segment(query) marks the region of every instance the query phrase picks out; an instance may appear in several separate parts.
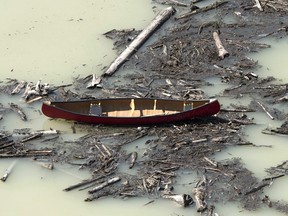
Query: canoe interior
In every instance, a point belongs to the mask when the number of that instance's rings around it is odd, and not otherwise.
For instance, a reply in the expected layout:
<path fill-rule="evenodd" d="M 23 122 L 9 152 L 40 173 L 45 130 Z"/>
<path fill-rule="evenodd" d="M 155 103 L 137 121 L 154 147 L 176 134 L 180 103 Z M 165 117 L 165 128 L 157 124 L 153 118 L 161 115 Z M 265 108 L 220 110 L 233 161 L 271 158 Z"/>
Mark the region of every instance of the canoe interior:
<path fill-rule="evenodd" d="M 162 100 L 152 99 L 105 99 L 103 100 L 77 101 L 78 102 L 51 102 L 50 106 L 51 105 L 70 112 L 77 113 L 85 115 L 106 116 L 121 117 L 141 117 L 159 115 L 168 115 L 190 110 L 204 105 L 210 102 L 210 100 L 196 101 L 180 101 L 170 100 L 160 99 Z"/>

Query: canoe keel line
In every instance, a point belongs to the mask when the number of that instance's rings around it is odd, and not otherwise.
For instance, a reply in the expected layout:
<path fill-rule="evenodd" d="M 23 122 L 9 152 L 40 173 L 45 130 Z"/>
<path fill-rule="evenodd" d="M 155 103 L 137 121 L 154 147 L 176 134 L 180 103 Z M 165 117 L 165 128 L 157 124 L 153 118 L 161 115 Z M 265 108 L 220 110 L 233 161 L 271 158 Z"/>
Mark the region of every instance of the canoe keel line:
<path fill-rule="evenodd" d="M 181 100 L 142 98 L 110 98 L 108 99 L 100 99 L 76 101 L 60 102 L 55 102 L 45 101 L 42 105 L 42 113 L 48 117 L 64 119 L 95 124 L 118 125 L 139 125 L 158 124 L 162 124 L 187 120 L 198 117 L 202 117 L 214 115 L 220 111 L 220 105 L 217 99 L 197 100 Z"/>

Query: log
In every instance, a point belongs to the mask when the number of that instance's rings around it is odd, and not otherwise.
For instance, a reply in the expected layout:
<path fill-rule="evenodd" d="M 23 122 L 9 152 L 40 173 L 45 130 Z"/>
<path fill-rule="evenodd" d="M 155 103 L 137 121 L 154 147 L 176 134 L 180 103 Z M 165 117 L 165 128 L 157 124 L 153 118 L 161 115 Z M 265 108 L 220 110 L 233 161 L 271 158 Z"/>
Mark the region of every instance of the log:
<path fill-rule="evenodd" d="M 0 150 L 7 148 L 16 144 L 15 143 L 13 140 L 9 140 L 11 141 L 7 141 L 6 143 L 0 145 Z"/>
<path fill-rule="evenodd" d="M 195 14 L 202 13 L 200 12 L 205 12 L 209 10 L 214 9 L 228 2 L 224 0 L 221 1 L 216 1 L 216 2 L 209 5 L 205 7 L 200 8 L 189 12 L 181 15 L 175 18 L 175 20 L 177 20 L 181 19 L 186 18 Z"/>
<path fill-rule="evenodd" d="M 219 55 L 218 55 L 221 59 L 225 59 L 224 58 L 229 56 L 229 54 L 227 50 L 225 50 L 224 46 L 223 46 L 218 33 L 217 32 L 213 32 L 213 38 L 215 42 L 215 44 L 218 50 Z"/>
<path fill-rule="evenodd" d="M 18 114 L 23 121 L 27 121 L 27 117 L 25 113 L 23 111 L 17 104 L 11 103 L 9 104 L 11 109 Z"/>
<path fill-rule="evenodd" d="M 90 194 L 94 193 L 108 186 L 117 182 L 121 180 L 122 179 L 118 176 L 111 178 L 99 185 L 95 187 L 91 190 L 88 191 L 89 195 Z"/>
<path fill-rule="evenodd" d="M 85 186 L 101 179 L 102 178 L 106 177 L 108 175 L 101 175 L 103 176 L 99 176 L 92 179 L 84 180 L 84 181 L 79 183 L 75 185 L 70 186 L 64 189 L 64 191 L 68 192 L 69 191 L 79 188 L 83 186 Z"/>
<path fill-rule="evenodd" d="M 166 195 L 162 195 L 162 198 L 169 199 L 174 201 L 180 205 L 180 206 L 185 207 L 186 207 L 193 204 L 194 203 L 193 199 L 190 195 L 184 194 L 178 194 L 168 195 L 164 194 Z"/>
<path fill-rule="evenodd" d="M 137 155 L 137 152 L 132 152 L 130 158 L 131 158 L 130 161 L 129 169 L 132 169 L 135 164 L 137 157 L 138 153 Z"/>
<path fill-rule="evenodd" d="M 13 161 L 11 165 L 6 169 L 4 174 L 1 179 L 1 181 L 5 182 L 12 171 L 12 170 L 15 165 L 17 161 L 15 161 L 17 160 Z"/>
<path fill-rule="evenodd" d="M 173 7 L 169 7 L 165 9 L 159 12 L 159 13 L 143 31 L 138 35 L 122 53 L 115 59 L 103 75 L 106 76 L 110 76 L 114 74 L 127 59 L 141 47 L 141 46 L 157 29 L 175 13 L 175 9 Z"/>

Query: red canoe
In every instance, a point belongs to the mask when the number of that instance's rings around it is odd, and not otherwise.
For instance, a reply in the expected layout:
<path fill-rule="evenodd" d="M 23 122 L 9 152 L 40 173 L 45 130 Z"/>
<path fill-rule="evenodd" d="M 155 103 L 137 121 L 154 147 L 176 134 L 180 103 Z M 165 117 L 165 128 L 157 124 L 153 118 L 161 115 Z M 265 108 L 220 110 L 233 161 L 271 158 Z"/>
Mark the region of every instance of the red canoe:
<path fill-rule="evenodd" d="M 42 111 L 44 115 L 53 118 L 59 118 L 95 124 L 116 125 L 137 125 L 160 124 L 182 121 L 188 120 L 192 118 L 210 116 L 218 113 L 220 109 L 220 105 L 217 99 L 197 100 L 180 100 L 160 99 L 138 98 L 111 98 L 109 99 L 99 99 L 78 101 L 60 102 L 55 102 L 45 101 L 42 106 Z"/>

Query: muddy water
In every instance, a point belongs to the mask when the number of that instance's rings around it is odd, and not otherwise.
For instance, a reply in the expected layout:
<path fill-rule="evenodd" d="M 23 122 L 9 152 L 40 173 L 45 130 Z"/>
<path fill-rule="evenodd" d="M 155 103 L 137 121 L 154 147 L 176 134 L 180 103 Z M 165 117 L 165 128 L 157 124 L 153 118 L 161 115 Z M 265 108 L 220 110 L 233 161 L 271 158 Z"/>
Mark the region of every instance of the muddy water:
<path fill-rule="evenodd" d="M 151 9 L 150 1 L 140 0 L 135 4 L 134 0 L 118 1 L 109 0 L 85 1 L 76 0 L 72 2 L 67 0 L 62 1 L 50 0 L 38 1 L 34 0 L 22 1 L 13 0 L 2 3 L 0 10 L 1 17 L 0 54 L 1 61 L 0 68 L 2 81 L 7 77 L 27 80 L 36 82 L 41 77 L 42 81 L 58 84 L 70 82 L 74 76 L 79 75 L 83 76 L 93 73 L 100 74 L 102 68 L 110 63 L 117 55 L 112 51 L 112 42 L 104 38 L 101 34 L 114 28 L 127 28 L 134 27 L 138 29 L 145 27 L 154 16 L 155 9 Z M 34 161 L 27 159 L 12 159 L 0 161 L 0 176 L 10 165 L 15 163 L 13 171 L 5 184 L 0 181 L 0 195 L 1 212 L 6 215 L 67 215 L 161 215 L 199 215 L 194 208 L 183 209 L 167 200 L 157 200 L 149 205 L 145 206 L 150 200 L 146 198 L 126 200 L 110 199 L 103 199 L 88 204 L 83 201 L 87 196 L 86 192 L 73 191 L 68 193 L 61 191 L 66 187 L 89 177 L 88 173 L 67 165 L 56 164 L 53 171 L 44 169 Z M 250 126 L 245 129 L 246 139 L 259 147 L 246 146 L 230 148 L 216 155 L 214 159 L 219 160 L 234 157 L 241 157 L 246 166 L 260 179 L 266 176 L 265 169 L 278 164 L 287 159 L 287 137 L 261 134 L 262 129 L 279 126 L 282 122 L 270 120 L 264 113 L 253 113 L 248 115 L 255 118 L 256 125 Z M 15 128 L 24 128 L 28 127 L 34 130 L 54 128 L 60 130 L 66 134 L 66 139 L 72 139 L 81 135 L 81 131 L 72 138 L 71 123 L 63 121 L 50 121 L 42 115 L 39 109 L 41 105 L 36 103 L 32 108 L 20 100 L 0 95 L 0 102 L 7 107 L 9 102 L 16 102 L 24 108 L 29 117 L 28 123 L 24 123 L 13 113 L 0 122 L 0 129 L 11 131 Z M 279 41 L 267 41 L 271 44 L 272 48 L 251 56 L 264 66 L 255 72 L 261 76 L 272 75 L 287 82 L 287 52 L 288 40 Z M 227 205 L 218 204 L 216 208 L 219 215 L 249 215 L 253 216 L 284 215 L 270 209 L 264 208 L 254 212 L 241 211 L 236 203 Z M 227 86 L 217 79 L 212 78 L 206 81 L 216 84 L 204 90 L 208 96 L 217 96 L 224 107 L 232 103 L 247 104 L 251 101 L 249 97 L 235 100 L 219 96 Z M 288 201 L 287 189 L 287 176 L 275 181 L 272 187 L 265 189 L 265 194 L 269 195 L 271 199 L 282 199 Z M 177 192 L 189 192 L 198 178 L 195 173 L 181 172 L 181 181 L 175 185 Z M 147 139 L 152 138 L 144 138 L 128 145 L 127 150 L 141 150 Z"/>
<path fill-rule="evenodd" d="M 262 77 L 273 76 L 283 82 L 286 83 L 288 82 L 288 60 L 287 62 L 288 39 L 286 38 L 287 39 L 278 40 L 274 39 L 270 40 L 268 39 L 264 39 L 260 40 L 261 43 L 265 43 L 271 45 L 271 48 L 263 50 L 262 50 L 260 55 L 256 53 L 254 54 L 248 55 L 252 58 L 258 62 L 258 63 L 263 66 L 258 70 L 257 69 L 257 74 Z"/>
<path fill-rule="evenodd" d="M 35 1 L 37 0 L 19 1 L 20 0 L 2 1 L 0 11 L 1 17 L 0 21 L 1 29 L 0 42 L 1 46 L 0 53 L 1 62 L 0 66 L 1 76 L 1 80 L 6 77 L 31 80 L 32 76 L 35 80 L 40 79 L 44 82 L 48 82 L 59 84 L 63 82 L 67 83 L 74 77 L 79 75 L 84 76 L 93 73 L 100 74 L 103 67 L 109 65 L 116 55 L 112 50 L 113 45 L 110 40 L 105 38 L 102 34 L 115 28 L 120 29 L 133 27 L 137 29 L 143 29 L 155 15 L 149 2 L 142 0 L 137 1 L 137 5 L 133 0 L 118 1 L 110 0 L 84 0 L 86 1 L 76 0 L 71 1 L 67 0 L 60 1 L 52 0 Z"/>

